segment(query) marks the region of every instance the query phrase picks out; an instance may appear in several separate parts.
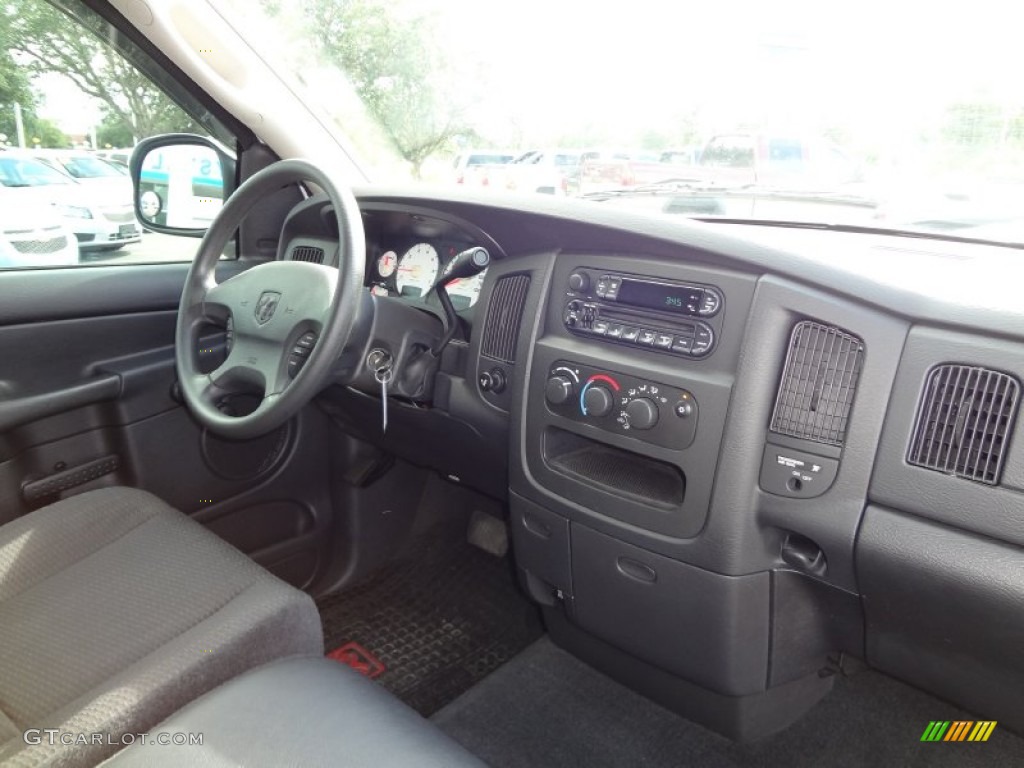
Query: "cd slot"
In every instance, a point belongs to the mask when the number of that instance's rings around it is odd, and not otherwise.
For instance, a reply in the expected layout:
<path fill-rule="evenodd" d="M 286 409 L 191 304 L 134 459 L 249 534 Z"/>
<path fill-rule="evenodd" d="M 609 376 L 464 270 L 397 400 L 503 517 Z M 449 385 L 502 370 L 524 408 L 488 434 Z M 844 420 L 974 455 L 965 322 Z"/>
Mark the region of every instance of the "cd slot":
<path fill-rule="evenodd" d="M 594 303 L 572 300 L 566 305 L 563 317 L 566 328 L 575 334 L 600 338 L 606 341 L 649 348 L 662 352 L 696 358 L 704 357 L 712 351 L 715 339 L 713 330 L 707 323 L 697 320 L 691 321 L 674 318 L 670 321 L 664 318 L 626 311 L 617 307 L 613 309 Z"/>

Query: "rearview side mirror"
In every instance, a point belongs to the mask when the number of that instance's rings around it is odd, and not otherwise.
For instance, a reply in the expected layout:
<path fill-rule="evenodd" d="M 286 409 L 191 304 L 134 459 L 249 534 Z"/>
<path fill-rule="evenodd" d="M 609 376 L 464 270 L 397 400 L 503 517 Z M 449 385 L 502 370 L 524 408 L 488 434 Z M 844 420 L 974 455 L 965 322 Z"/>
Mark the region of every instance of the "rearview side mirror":
<path fill-rule="evenodd" d="M 202 237 L 235 186 L 235 159 L 218 142 L 205 137 L 189 134 L 167 134 L 144 139 L 135 146 L 130 161 L 130 172 L 133 183 L 136 215 L 146 228 L 157 232 L 196 237 Z"/>

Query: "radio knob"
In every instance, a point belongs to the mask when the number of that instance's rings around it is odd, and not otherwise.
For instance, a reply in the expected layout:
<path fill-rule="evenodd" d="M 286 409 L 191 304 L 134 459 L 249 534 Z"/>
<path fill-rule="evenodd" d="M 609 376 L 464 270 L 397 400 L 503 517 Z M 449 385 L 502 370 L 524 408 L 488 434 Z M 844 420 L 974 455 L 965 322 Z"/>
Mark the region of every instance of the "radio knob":
<path fill-rule="evenodd" d="M 545 389 L 545 397 L 548 403 L 555 405 L 562 405 L 569 401 L 573 394 L 573 383 L 568 377 L 560 375 L 555 375 L 548 379 Z"/>
<path fill-rule="evenodd" d="M 590 279 L 587 273 L 583 272 L 573 272 L 569 278 L 569 288 L 574 292 L 586 292 L 590 285 Z"/>
<path fill-rule="evenodd" d="M 655 403 L 651 400 L 647 398 L 637 398 L 629 402 L 626 407 L 625 412 L 632 429 L 644 430 L 652 428 L 657 422 L 659 417 L 659 412 Z"/>
<path fill-rule="evenodd" d="M 583 399 L 583 410 L 585 415 L 597 417 L 602 417 L 608 414 L 612 410 L 613 402 L 613 398 L 611 393 L 607 387 L 596 385 L 592 385 L 586 389 Z"/>

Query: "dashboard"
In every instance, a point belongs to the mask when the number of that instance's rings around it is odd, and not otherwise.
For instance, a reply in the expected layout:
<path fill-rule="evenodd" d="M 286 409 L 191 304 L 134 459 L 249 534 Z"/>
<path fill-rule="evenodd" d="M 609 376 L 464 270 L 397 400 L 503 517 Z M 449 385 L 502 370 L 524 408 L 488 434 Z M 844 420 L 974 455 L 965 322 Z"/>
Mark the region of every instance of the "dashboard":
<path fill-rule="evenodd" d="M 837 654 L 848 654 L 1017 729 L 1024 728 L 1024 665 L 1018 652 L 1024 631 L 1024 448 L 1017 413 L 1024 370 L 1024 312 L 1012 280 L 992 281 L 991 274 L 1021 275 L 1019 251 L 1000 247 L 815 230 L 699 223 L 646 216 L 585 201 L 489 197 L 357 189 L 367 235 L 367 285 L 381 299 L 432 309 L 422 292 L 436 270 L 465 247 L 485 246 L 494 261 L 461 295 L 463 331 L 443 357 L 430 399 L 395 401 L 387 434 L 380 432 L 373 396 L 334 386 L 320 401 L 348 430 L 398 456 L 507 502 L 515 563 L 524 589 L 542 607 L 551 638 L 574 654 L 685 715 L 737 739 L 757 738 L 786 726 L 828 693 Z M 324 214 L 313 200 L 293 217 L 286 253 L 317 239 L 330 254 L 330 232 L 312 225 Z"/>

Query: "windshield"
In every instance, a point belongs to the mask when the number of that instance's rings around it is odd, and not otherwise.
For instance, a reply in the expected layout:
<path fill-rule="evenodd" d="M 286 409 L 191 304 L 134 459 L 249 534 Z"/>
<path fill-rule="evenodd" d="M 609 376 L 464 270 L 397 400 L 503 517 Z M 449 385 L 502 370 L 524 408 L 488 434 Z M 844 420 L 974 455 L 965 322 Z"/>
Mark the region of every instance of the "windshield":
<path fill-rule="evenodd" d="M 59 166 L 72 177 L 80 179 L 85 178 L 116 178 L 123 175 L 113 167 L 101 159 L 85 155 L 75 155 L 73 156 L 56 156 L 51 158 L 51 162 Z"/>
<path fill-rule="evenodd" d="M 34 187 L 61 184 L 69 184 L 73 183 L 70 179 L 58 171 L 38 161 L 23 159 L 10 156 L 0 155 L 0 185 L 7 187 Z"/>
<path fill-rule="evenodd" d="M 361 156 L 372 181 L 476 185 L 480 195 L 506 190 L 582 197 L 597 205 L 627 205 L 663 215 L 838 223 L 1024 241 L 1024 89 L 1018 83 L 1022 55 L 1010 6 L 983 0 L 965 13 L 963 8 L 932 3 L 867 1 L 848 8 L 784 0 L 694 4 L 657 0 L 631 5 L 521 0 L 511 13 L 500 13 L 492 4 L 454 0 L 210 0 Z M 487 158 L 488 173 L 463 174 L 468 158 Z"/>

